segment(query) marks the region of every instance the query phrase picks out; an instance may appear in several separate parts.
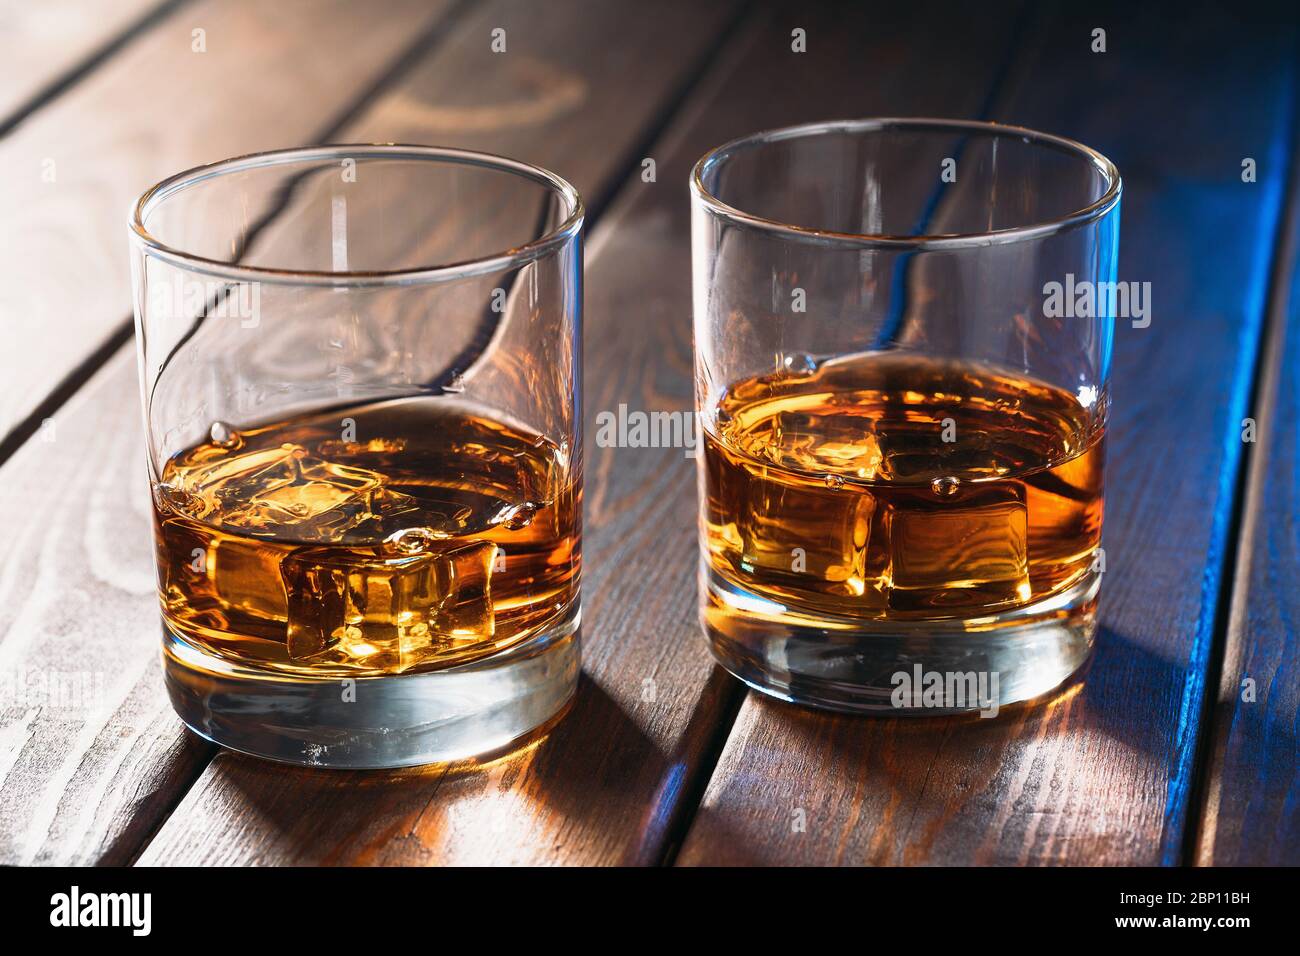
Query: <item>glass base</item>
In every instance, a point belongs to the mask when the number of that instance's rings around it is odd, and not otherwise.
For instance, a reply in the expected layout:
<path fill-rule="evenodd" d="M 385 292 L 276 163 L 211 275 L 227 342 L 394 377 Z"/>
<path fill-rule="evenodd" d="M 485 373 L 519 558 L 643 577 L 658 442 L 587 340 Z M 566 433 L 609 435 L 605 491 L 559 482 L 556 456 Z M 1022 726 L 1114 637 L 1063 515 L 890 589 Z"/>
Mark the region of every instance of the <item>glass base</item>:
<path fill-rule="evenodd" d="M 164 627 L 163 661 L 167 688 L 176 713 L 195 732 L 221 746 L 250 755 L 293 764 L 342 769 L 394 768 L 457 761 L 507 750 L 557 715 L 572 698 L 580 672 L 577 606 L 558 627 L 495 656 L 440 671 L 373 677 L 300 678 L 231 663 L 196 647 Z"/>
<path fill-rule="evenodd" d="M 1059 687 L 1086 663 L 1092 650 L 1096 628 L 1096 598 L 1102 574 L 1091 572 L 1070 588 L 1036 604 L 975 620 L 875 621 L 824 615 L 801 615 L 722 576 L 705 564 L 701 570 L 702 620 L 714 656 L 721 665 L 752 688 L 782 700 L 818 708 L 857 713 L 931 715 L 977 712 L 993 717 L 1001 706 L 1033 699 Z"/>

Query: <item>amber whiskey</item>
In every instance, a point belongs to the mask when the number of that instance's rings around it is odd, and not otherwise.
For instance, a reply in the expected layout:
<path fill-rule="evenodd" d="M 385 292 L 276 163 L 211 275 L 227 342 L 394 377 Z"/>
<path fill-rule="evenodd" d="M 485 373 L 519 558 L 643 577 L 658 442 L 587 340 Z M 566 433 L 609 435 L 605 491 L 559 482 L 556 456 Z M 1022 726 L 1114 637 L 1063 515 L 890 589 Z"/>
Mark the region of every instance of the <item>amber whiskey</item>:
<path fill-rule="evenodd" d="M 706 417 L 703 522 L 712 572 L 795 613 L 886 620 L 975 619 L 1038 602 L 1080 580 L 1095 562 L 1102 520 L 1105 395 L 1082 389 L 1078 394 L 999 370 L 894 352 L 854 355 L 826 361 L 785 361 L 781 372 L 734 383 Z"/>
<path fill-rule="evenodd" d="M 237 430 L 216 424 L 209 439 L 169 459 L 154 487 L 157 562 L 165 621 L 179 636 L 228 660 L 290 673 L 368 675 L 440 669 L 495 653 L 540 632 L 571 608 L 578 587 L 580 489 L 568 450 L 529 430 L 442 398 L 411 398 L 330 410 Z"/>

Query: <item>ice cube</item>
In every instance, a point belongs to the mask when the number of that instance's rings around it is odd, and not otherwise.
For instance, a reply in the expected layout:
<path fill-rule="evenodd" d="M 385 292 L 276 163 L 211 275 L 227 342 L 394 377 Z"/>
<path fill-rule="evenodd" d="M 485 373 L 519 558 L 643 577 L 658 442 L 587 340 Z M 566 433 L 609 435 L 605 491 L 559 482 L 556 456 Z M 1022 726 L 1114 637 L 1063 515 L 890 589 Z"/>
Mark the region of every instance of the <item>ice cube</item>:
<path fill-rule="evenodd" d="M 283 558 L 279 567 L 287 599 L 288 654 L 296 662 L 347 665 L 401 672 L 457 646 L 491 637 L 495 628 L 490 593 L 491 564 L 497 546 L 487 541 L 455 547 L 411 553 L 376 554 L 368 550 L 333 547 L 301 547 Z"/>
<path fill-rule="evenodd" d="M 302 447 L 288 442 L 276 448 L 237 456 L 206 469 L 194 492 L 210 506 L 204 511 L 216 515 L 222 525 L 269 536 L 282 536 L 304 541 L 332 541 L 373 516 L 377 494 L 383 494 L 383 476 L 367 469 L 336 464 L 312 456 Z"/>
<path fill-rule="evenodd" d="M 199 490 L 226 497 L 236 493 L 246 484 L 258 487 L 293 480 L 298 472 L 297 460 L 306 455 L 305 449 L 293 443 L 285 443 L 279 446 L 232 456 L 215 462 L 195 474 L 199 477 Z"/>
<path fill-rule="evenodd" d="M 291 483 L 299 473 L 295 455 L 306 453 L 300 446 L 286 444 L 278 447 L 203 462 L 173 491 L 185 497 L 182 510 L 196 518 L 202 518 L 210 514 L 221 514 L 226 508 L 238 505 L 257 491 Z"/>
<path fill-rule="evenodd" d="M 490 542 L 477 542 L 443 552 L 441 556 L 446 563 L 452 583 L 449 599 L 440 606 L 436 623 L 439 632 L 458 644 L 470 643 L 492 638 L 495 633 L 495 615 L 491 592 L 491 579 L 497 551 L 496 545 Z"/>
<path fill-rule="evenodd" d="M 889 590 L 889 607 L 901 610 L 955 608 L 1026 600 L 1029 595 L 1026 505 L 1024 487 L 1018 482 L 987 486 L 963 486 L 926 500 L 922 493 L 889 501 L 882 524 L 888 539 L 889 566 L 884 574 Z"/>
<path fill-rule="evenodd" d="M 373 507 L 372 495 L 382 487 L 382 475 L 364 469 L 333 464 L 304 455 L 296 460 L 300 469 L 293 480 L 271 484 L 251 496 L 239 514 L 259 527 L 284 529 L 305 526 L 311 528 L 311 537 L 328 540 L 371 516 Z"/>
<path fill-rule="evenodd" d="M 823 590 L 849 598 L 868 600 L 880 593 L 871 578 L 868 557 L 877 499 L 863 487 L 806 480 L 798 487 L 751 479 L 745 483 L 745 502 L 739 510 L 737 529 L 740 539 L 742 570 L 763 572 L 764 577 L 780 576 L 793 588 Z"/>

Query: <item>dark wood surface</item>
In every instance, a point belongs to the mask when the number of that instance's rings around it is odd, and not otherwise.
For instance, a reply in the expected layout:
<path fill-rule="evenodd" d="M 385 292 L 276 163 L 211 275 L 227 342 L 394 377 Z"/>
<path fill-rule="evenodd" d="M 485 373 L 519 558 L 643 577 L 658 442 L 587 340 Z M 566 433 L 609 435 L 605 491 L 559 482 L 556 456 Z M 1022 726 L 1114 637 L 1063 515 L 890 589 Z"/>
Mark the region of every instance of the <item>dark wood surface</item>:
<path fill-rule="evenodd" d="M 1255 404 L 1256 441 L 1248 446 L 1248 481 L 1243 500 L 1238 551 L 1220 678 L 1213 707 L 1195 859 L 1199 865 L 1295 865 L 1300 844 L 1300 774 L 1297 769 L 1297 716 L 1300 712 L 1300 649 L 1297 645 L 1297 627 L 1300 617 L 1300 450 L 1297 431 L 1300 420 L 1300 218 L 1296 214 L 1297 171 L 1293 168 L 1284 243 L 1279 245 L 1273 264 L 1269 328 Z"/>
<path fill-rule="evenodd" d="M 640 631 L 624 596 L 613 592 L 623 532 L 602 516 L 615 509 L 608 474 L 588 430 L 584 559 L 584 680 L 580 696 L 564 722 L 543 744 L 483 770 L 392 774 L 289 774 L 255 760 L 221 754 L 146 849 L 142 863 L 222 862 L 303 863 L 337 862 L 438 863 L 628 862 L 652 858 L 659 844 L 656 795 L 673 811 L 670 776 L 679 762 L 698 766 L 692 713 L 709 677 L 708 655 L 695 640 L 665 645 L 657 634 Z M 591 0 L 562 6 L 579 15 L 560 22 L 540 4 L 498 4 L 460 26 L 441 56 L 423 66 L 347 133 L 350 138 L 394 138 L 388 133 L 500 152 L 562 170 L 592 203 L 595 223 L 587 252 L 586 387 L 588 410 L 596 409 L 635 367 L 629 360 L 602 368 L 592 355 L 602 314 L 594 287 L 602 269 L 603 201 L 634 167 L 636 183 L 669 201 L 680 201 L 683 177 L 661 172 L 654 184 L 641 184 L 640 172 L 645 135 L 725 40 L 736 8 L 714 3 L 703 11 L 688 1 L 621 8 Z M 575 78 L 583 91 L 580 101 L 534 124 L 445 123 L 427 131 L 411 126 L 425 102 L 429 112 L 455 94 L 467 75 L 482 76 L 476 92 L 486 116 L 509 112 L 492 106 L 525 99 L 535 75 Z M 519 76 L 495 66 L 486 40 L 491 26 L 504 26 L 513 52 L 546 68 Z M 661 628 L 668 613 L 680 634 L 694 611 L 665 588 L 642 621 Z M 640 700 L 642 679 L 654 675 L 663 685 L 652 706 Z M 647 567 L 656 561 L 649 541 L 632 568 Z M 234 816 L 225 810 L 232 801 L 261 810 Z M 609 318 L 632 328 L 634 314 L 622 309 Z M 626 77 L 636 77 L 636 96 L 627 96 Z M 358 787 L 375 798 L 348 799 Z"/>
<path fill-rule="evenodd" d="M 365 102 L 409 50 L 433 44 L 453 0 L 387 0 L 380 18 L 350 0 L 292 0 L 271 4 L 247 0 L 195 0 L 170 7 L 104 62 L 0 138 L 0 168 L 10 172 L 0 184 L 0 300 L 9 354 L 23 357 L 6 365 L 6 386 L 0 393 L 0 449 L 6 454 L 57 408 L 83 379 L 129 336 L 131 301 L 125 225 L 131 201 L 152 183 L 183 169 L 235 155 L 333 138 L 342 119 L 360 102 Z M 204 49 L 195 52 L 197 30 Z"/>
<path fill-rule="evenodd" d="M 1039 706 L 1010 709 L 995 720 L 854 720 L 785 707 L 751 695 L 742 708 L 681 856 L 682 862 L 836 862 L 882 864 L 1172 864 L 1183 860 L 1206 687 L 1224 583 L 1245 418 L 1263 322 L 1268 260 L 1276 236 L 1290 138 L 1293 76 L 1287 68 L 1291 36 L 1250 34 L 1226 21 L 1131 16 L 1103 56 L 1088 50 L 1095 10 L 1079 17 L 1040 16 L 1029 27 L 992 118 L 1076 136 L 1113 158 L 1125 176 L 1120 279 L 1151 282 L 1154 313 L 1148 329 L 1117 323 L 1107 474 L 1106 556 L 1098 651 L 1085 680 Z M 1258 158 L 1258 182 L 1241 182 L 1242 157 Z M 807 831 L 791 826 L 798 809 Z M 1234 108 L 1214 108 L 1227 95 Z"/>
<path fill-rule="evenodd" d="M 1300 308 L 1293 285 L 1296 248 L 1281 243 L 1293 146 L 1296 71 L 1294 27 L 1204 6 L 1171 18 L 1155 11 L 1090 6 L 1081 16 L 1035 4 L 857 4 L 489 2 L 182 0 L 136 4 L 79 31 L 0 105 L 0 164 L 27 172 L 0 183 L 0 317 L 10 351 L 0 409 L 0 677 L 0 862 L 190 864 L 687 863 L 1300 863 L 1296 768 L 1297 418 Z M 549 166 L 575 183 L 589 203 L 585 333 L 587 476 L 582 686 L 570 714 L 542 741 L 486 765 L 372 774 L 297 770 L 217 751 L 181 728 L 163 694 L 133 351 L 128 344 L 124 211 L 128 198 L 165 173 L 225 155 L 310 141 L 412 141 L 485 149 Z M 998 719 L 863 720 L 814 713 L 754 696 L 712 664 L 696 624 L 694 462 L 679 449 L 597 448 L 593 420 L 602 409 L 689 410 L 692 401 L 687 170 L 709 146 L 766 126 L 874 114 L 988 117 L 1076 137 L 1108 154 L 1125 174 L 1121 278 L 1153 283 L 1152 326 L 1117 329 L 1099 653 L 1082 681 L 1039 705 L 1006 709 Z M 32 19 L 0 42 L 38 44 L 43 26 Z M 1092 28 L 1110 24 L 1106 54 L 1089 52 Z M 507 28 L 509 53 L 489 52 L 490 29 Z M 1239 440 L 1245 416 L 1261 423 L 1254 446 Z M 1241 160 L 1257 159 L 1258 181 L 1242 183 Z M 56 183 L 38 181 L 46 157 L 57 159 Z M 191 52 L 193 28 L 205 29 L 208 53 Z M 793 28 L 806 30 L 807 53 L 790 51 Z M 642 159 L 656 160 L 656 181 L 642 181 Z M 1250 677 L 1258 698 L 1243 702 L 1239 684 Z"/>
<path fill-rule="evenodd" d="M 191 783 L 212 750 L 177 726 L 162 690 L 156 652 L 157 620 L 146 608 L 155 598 L 133 349 L 124 347 L 130 307 L 125 218 L 130 199 L 162 175 L 236 152 L 289 145 L 320 134 L 389 71 L 391 62 L 444 19 L 448 3 L 405 0 L 389 4 L 383 22 L 373 25 L 355 5 L 329 0 L 268 5 L 239 1 L 181 4 L 144 28 L 111 57 L 0 139 L 0 162 L 10 174 L 0 187 L 1 310 L 7 358 L 1 404 L 0 513 L 8 529 L 0 569 L 0 672 L 5 682 L 0 707 L 0 862 L 127 863 Z M 105 342 L 117 356 L 80 388 L 78 368 L 95 367 Z M 192 52 L 192 30 L 206 29 L 206 53 Z M 55 160 L 54 182 L 39 179 L 45 156 Z"/>

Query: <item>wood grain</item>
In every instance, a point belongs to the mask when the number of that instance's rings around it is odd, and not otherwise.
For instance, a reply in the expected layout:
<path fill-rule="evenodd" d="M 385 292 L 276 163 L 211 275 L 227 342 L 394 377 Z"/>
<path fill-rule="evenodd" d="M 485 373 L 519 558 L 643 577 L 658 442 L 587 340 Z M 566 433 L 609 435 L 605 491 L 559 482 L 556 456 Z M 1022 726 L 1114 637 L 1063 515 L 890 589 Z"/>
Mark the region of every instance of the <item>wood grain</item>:
<path fill-rule="evenodd" d="M 733 8 L 720 4 L 704 15 L 682 0 L 634 12 L 586 0 L 558 5 L 489 3 L 457 23 L 450 35 L 338 134 L 340 139 L 430 141 L 500 151 L 560 168 L 589 195 L 608 194 L 626 171 L 632 153 L 723 32 Z M 70 658 L 83 640 L 147 669 L 108 695 L 115 701 L 130 693 L 158 719 L 149 765 L 183 778 L 203 753 L 178 770 L 165 748 L 177 748 L 181 726 L 169 714 L 154 660 L 158 630 L 148 531 L 140 511 L 146 487 L 136 435 L 140 416 L 133 365 L 125 351 L 54 419 L 59 442 L 46 448 L 36 435 L 0 472 L 0 497 L 12 503 L 11 522 L 24 529 L 0 578 L 13 597 L 13 620 L 0 620 L 15 668 L 46 666 L 58 652 Z M 171 818 L 145 856 L 148 862 L 345 859 L 364 830 L 359 821 L 388 828 L 432 801 L 432 785 L 382 788 L 378 776 L 349 784 L 347 775 L 319 777 L 222 755 L 204 775 L 182 811 Z M 83 746 L 82 730 L 24 722 L 27 709 L 9 711 L 14 764 L 0 806 L 5 832 L 17 834 L 10 858 L 58 862 L 99 859 L 103 828 L 116 826 L 113 806 L 100 804 L 103 789 L 136 787 L 136 777 L 119 777 Z M 34 590 L 31 569 L 42 567 L 40 548 L 50 546 L 42 529 L 57 521 L 76 537 L 83 522 L 116 526 L 114 566 L 130 570 L 134 589 L 111 591 L 70 563 L 68 579 Z M 84 768 L 89 782 L 68 799 L 97 808 L 97 823 L 83 834 L 44 840 L 62 793 L 62 779 L 49 775 L 50 762 Z M 529 122 L 487 123 L 494 106 L 548 98 L 561 75 L 582 86 L 582 97 Z M 84 516 L 84 496 L 67 497 L 52 483 L 53 497 L 19 504 L 22 495 L 40 496 L 41 472 L 49 470 L 75 481 L 102 483 L 95 512 Z M 461 129 L 444 125 L 421 126 L 411 104 L 452 104 L 473 103 L 478 117 Z M 58 631 L 39 626 L 62 600 L 88 614 L 98 605 L 112 613 L 112 635 L 79 614 L 61 618 Z M 346 813 L 326 812 L 329 791 L 341 787 L 359 794 Z M 135 830 L 116 841 L 121 847 L 157 826 L 159 815 L 140 812 Z M 510 38 L 506 58 L 491 54 L 489 29 L 504 26 Z M 394 808 L 388 817 L 378 813 L 362 795 L 381 791 Z M 83 433 L 104 435 L 103 443 L 82 454 Z M 618 78 L 635 75 L 637 95 L 628 99 Z M 104 734 L 123 731 L 117 713 L 108 712 Z M 286 817 L 277 824 L 276 795 L 283 796 Z M 224 838 L 262 828 L 261 837 Z M 111 453 L 115 467 L 104 470 L 100 459 Z M 509 56 L 518 56 L 524 66 L 509 66 Z M 39 524 L 23 524 L 24 512 Z M 467 91 L 465 76 L 478 78 Z"/>
<path fill-rule="evenodd" d="M 730 5 L 565 3 L 477 5 L 333 139 L 426 141 L 496 150 L 556 168 L 597 203 L 623 186 L 591 236 L 587 276 L 587 520 L 583 683 L 572 711 L 544 740 L 485 765 L 387 774 L 298 771 L 212 750 L 181 731 L 165 700 L 156 661 L 157 622 L 133 358 L 122 349 L 0 469 L 0 809 L 0 863 L 122 863 L 171 864 L 655 863 L 676 856 L 681 863 L 1178 863 L 1185 840 L 1235 490 L 1287 148 L 1290 28 L 1191 17 L 1182 21 L 1094 6 L 1076 20 L 1045 18 L 1019 37 L 1009 7 L 760 8 L 736 30 Z M 1116 159 L 1126 177 L 1122 278 L 1153 281 L 1156 315 L 1150 329 L 1118 329 L 1100 652 L 1083 680 L 1040 706 L 1006 709 L 999 720 L 852 720 L 750 697 L 711 664 L 695 619 L 694 463 L 679 449 L 597 447 L 594 415 L 615 410 L 688 411 L 692 396 L 686 171 L 707 147 L 765 126 L 866 114 L 978 115 L 1012 49 L 1019 53 L 993 115 L 1082 139 Z M 185 5 L 0 141 L 5 169 L 57 156 L 56 192 L 40 195 L 38 176 L 0 188 L 0 214 L 7 215 L 0 321 L 16 362 L 0 403 L 0 435 L 112 333 L 127 309 L 121 214 L 126 198 L 160 175 L 199 160 L 306 139 L 438 19 L 433 7 L 393 0 L 382 18 L 333 0 L 256 6 L 238 1 Z M 1296 862 L 1295 508 L 1296 318 L 1291 318 L 1249 509 L 1259 527 L 1241 561 L 1196 858 L 1202 862 Z M 221 68 L 206 71 L 184 59 L 193 25 L 228 39 Z M 1110 52 L 1089 55 L 1090 30 L 1110 23 Z M 506 27 L 510 53 L 489 56 L 488 29 Z M 1258 703 L 1237 703 L 1243 676 L 1257 679 Z M 1259 159 L 1259 182 L 1240 182 L 1242 157 Z M 789 52 L 793 27 L 808 30 L 808 54 Z M 640 152 L 657 161 L 656 182 L 640 179 Z"/>
<path fill-rule="evenodd" d="M 915 21 L 827 11 L 800 20 L 842 62 L 862 60 L 850 102 L 836 92 L 843 77 L 789 53 L 791 21 L 768 13 L 741 29 L 666 133 L 646 154 L 656 160 L 656 182 L 643 182 L 638 169 L 591 240 L 586 278 L 587 478 L 584 602 L 584 678 L 573 710 L 545 741 L 478 771 L 460 770 L 432 780 L 413 775 L 372 775 L 292 774 L 232 755 L 221 754 L 145 851 L 141 863 L 652 863 L 663 859 L 697 796 L 701 768 L 720 724 L 730 719 L 739 685 L 713 667 L 698 630 L 695 605 L 694 463 L 681 448 L 602 448 L 595 443 L 595 416 L 625 403 L 632 411 L 686 411 L 692 407 L 688 210 L 683 186 L 692 163 L 710 146 L 747 130 L 852 111 L 885 112 L 915 67 L 933 56 L 953 56 L 973 74 L 990 78 L 1001 54 L 998 22 L 962 22 L 944 36 L 909 47 L 902 42 Z M 940 111 L 949 101 L 948 92 L 931 87 L 918 105 Z M 959 101 L 972 102 L 984 92 L 975 84 Z"/>
<path fill-rule="evenodd" d="M 128 862 L 208 758 L 211 749 L 182 735 L 162 692 L 157 661 L 158 620 L 133 364 L 126 349 L 0 467 L 0 514 L 9 529 L 0 572 L 0 850 L 0 863 L 119 863 Z M 4 259 L 0 319 L 10 360 L 0 415 L 22 414 L 124 316 L 129 306 L 124 214 L 128 197 L 153 179 L 188 163 L 307 136 L 376 79 L 410 39 L 434 24 L 445 4 L 401 0 L 388 6 L 386 22 L 367 25 L 351 5 L 321 1 L 267 6 L 238 2 L 185 7 L 143 35 L 98 73 L 0 141 L 5 168 L 27 170 L 7 178 L 0 199 L 8 227 L 0 241 Z M 208 29 L 208 54 L 190 54 L 191 25 Z M 58 157 L 56 182 L 39 184 L 40 156 Z M 329 60 L 295 66 L 310 51 Z"/>
<path fill-rule="evenodd" d="M 0 570 L 0 635 L 0 858 L 6 863 L 125 863 L 208 757 L 208 748 L 182 736 L 162 690 L 157 648 L 159 637 L 142 444 L 136 423 L 111 396 L 134 383 L 131 356 L 125 351 L 0 471 L 0 518 L 9 530 Z"/>
<path fill-rule="evenodd" d="M 1296 623 L 1300 616 L 1300 417 L 1300 166 L 1291 154 L 1292 178 L 1286 239 L 1275 259 L 1269 325 L 1253 417 L 1257 432 L 1249 449 L 1249 466 L 1222 667 L 1210 718 L 1211 732 L 1201 796 L 1194 859 L 1198 865 L 1260 865 L 1293 866 L 1300 864 L 1300 781 L 1297 736 L 1300 725 L 1300 678 Z"/>
<path fill-rule="evenodd" d="M 1098 652 L 1085 679 L 1038 706 L 1004 710 L 998 719 L 850 719 L 783 706 L 752 696 L 746 700 L 679 859 L 681 863 L 914 864 L 1171 864 L 1181 860 L 1195 754 L 1241 452 L 1240 431 L 1259 342 L 1268 256 L 1275 236 L 1293 76 L 1288 26 L 1221 20 L 1205 7 L 1176 23 L 1154 10 L 1097 6 L 1080 15 L 1043 20 L 1025 39 L 1009 90 L 994 109 L 995 118 L 1069 135 L 1098 148 L 1116 162 L 1125 178 L 1120 279 L 1151 282 L 1155 313 L 1149 329 L 1117 325 L 1105 544 L 1107 555 Z M 1106 54 L 1089 52 L 1092 28 L 1111 24 Z M 1242 183 L 1242 157 L 1259 160 L 1259 181 Z"/>
<path fill-rule="evenodd" d="M 0 53 L 0 125 L 9 124 L 16 111 L 23 109 L 96 57 L 125 36 L 145 17 L 163 7 L 174 5 L 176 0 L 122 0 L 109 4 L 87 0 L 48 0 L 42 3 L 25 3 L 10 0 L 0 5 L 0 36 L 4 39 Z"/>
<path fill-rule="evenodd" d="M 0 397 L 0 439 L 22 422 L 62 380 L 125 325 L 131 303 L 126 253 L 126 220 L 131 200 L 155 181 L 187 167 L 246 152 L 296 145 L 319 136 L 406 48 L 439 22 L 450 0 L 391 0 L 380 17 L 346 0 L 290 0 L 272 5 L 246 0 L 205 0 L 179 8 L 136 38 L 88 78 L 22 123 L 0 142 L 0 167 L 7 171 L 0 196 L 0 324 L 9 353 L 22 356 Z M 194 30 L 203 30 L 204 52 L 195 52 Z"/>

